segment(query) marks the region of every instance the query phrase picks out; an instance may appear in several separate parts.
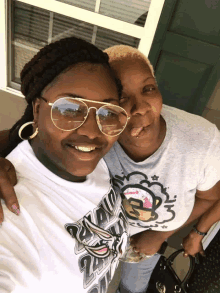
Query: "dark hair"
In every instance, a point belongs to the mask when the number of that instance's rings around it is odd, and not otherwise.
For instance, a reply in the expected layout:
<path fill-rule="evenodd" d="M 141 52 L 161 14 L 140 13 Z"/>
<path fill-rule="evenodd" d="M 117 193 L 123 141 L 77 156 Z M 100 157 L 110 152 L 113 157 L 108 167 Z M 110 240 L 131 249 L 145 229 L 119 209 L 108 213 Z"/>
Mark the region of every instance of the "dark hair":
<path fill-rule="evenodd" d="M 32 104 L 35 99 L 40 96 L 43 89 L 54 80 L 54 78 L 61 74 L 64 70 L 73 65 L 82 62 L 88 62 L 92 64 L 102 64 L 108 67 L 112 76 L 115 79 L 120 99 L 122 88 L 120 81 L 115 77 L 113 72 L 110 67 L 108 60 L 109 59 L 107 54 L 103 52 L 95 46 L 83 40 L 74 37 L 70 37 L 55 42 L 48 45 L 43 48 L 26 64 L 21 72 L 21 90 L 28 104 L 23 115 L 11 129 L 9 137 L 9 145 L 5 154 L 6 155 L 17 146 L 17 145 L 21 140 L 18 135 L 19 128 L 25 123 L 33 120 L 33 109 Z M 24 133 L 26 138 L 32 134 L 32 127 L 27 127 L 22 133 Z"/>

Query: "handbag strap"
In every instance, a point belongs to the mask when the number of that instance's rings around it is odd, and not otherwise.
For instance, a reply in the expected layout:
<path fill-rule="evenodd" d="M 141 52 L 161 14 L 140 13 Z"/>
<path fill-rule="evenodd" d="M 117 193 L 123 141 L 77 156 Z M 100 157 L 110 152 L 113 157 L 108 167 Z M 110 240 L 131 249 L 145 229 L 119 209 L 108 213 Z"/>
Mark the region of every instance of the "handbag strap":
<path fill-rule="evenodd" d="M 180 283 L 182 288 L 184 289 L 187 283 L 187 282 L 191 276 L 194 270 L 195 266 L 195 258 L 190 255 L 189 254 L 190 262 L 190 266 L 188 271 L 183 281 L 180 280 L 176 273 L 171 266 L 171 265 L 176 257 L 185 250 L 183 249 L 179 249 L 181 250 L 176 251 L 172 254 L 171 254 L 167 260 L 167 266 L 168 264 L 173 273 L 175 277 L 179 282 Z"/>

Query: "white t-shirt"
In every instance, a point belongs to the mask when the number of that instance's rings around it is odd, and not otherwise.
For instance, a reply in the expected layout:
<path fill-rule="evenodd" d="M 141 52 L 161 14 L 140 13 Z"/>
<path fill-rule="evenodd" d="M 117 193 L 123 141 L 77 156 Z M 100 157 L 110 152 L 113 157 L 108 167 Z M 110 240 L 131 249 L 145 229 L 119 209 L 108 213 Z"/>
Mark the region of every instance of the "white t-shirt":
<path fill-rule="evenodd" d="M 82 183 L 75 183 L 64 180 L 51 172 L 39 162 L 28 142 L 24 141 L 15 148 L 7 157 L 15 166 L 18 178 L 18 183 L 15 188 L 21 210 L 21 214 L 17 216 L 7 210 L 3 203 L 5 219 L 0 230 L 0 293 L 12 292 L 17 293 L 29 292 L 34 293 L 63 292 L 92 293 L 105 292 L 117 266 L 120 252 L 124 252 L 127 241 L 127 234 L 126 229 L 128 225 L 124 212 L 121 208 L 121 197 L 112 190 L 109 175 L 105 162 L 101 160 L 94 171 L 88 176 L 86 181 Z"/>
<path fill-rule="evenodd" d="M 104 158 L 113 177 L 113 184 L 120 189 L 128 200 L 131 205 L 125 203 L 125 207 L 129 221 L 132 226 L 131 233 L 134 234 L 149 229 L 163 231 L 169 231 L 177 229 L 185 223 L 191 214 L 194 204 L 196 190 L 205 191 L 213 187 L 220 179 L 220 133 L 216 126 L 203 118 L 169 106 L 163 105 L 162 115 L 166 122 L 167 131 L 164 141 L 158 150 L 144 161 L 136 163 L 126 155 L 119 143 L 115 143 L 113 147 L 108 154 Z"/>

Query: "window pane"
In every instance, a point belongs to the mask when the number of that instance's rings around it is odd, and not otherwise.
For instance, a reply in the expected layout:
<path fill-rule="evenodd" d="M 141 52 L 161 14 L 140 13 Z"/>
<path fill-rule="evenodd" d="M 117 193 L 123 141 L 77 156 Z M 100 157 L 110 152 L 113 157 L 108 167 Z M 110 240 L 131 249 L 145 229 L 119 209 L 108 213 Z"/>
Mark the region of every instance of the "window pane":
<path fill-rule="evenodd" d="M 42 47 L 47 44 L 48 40 L 48 33 L 50 16 L 49 12 L 42 9 L 19 2 L 14 2 L 14 7 L 13 11 L 14 23 L 12 39 L 14 41 L 18 41 L 25 44 L 30 44 L 38 49 Z"/>
<path fill-rule="evenodd" d="M 127 45 L 138 48 L 139 42 L 140 40 L 136 38 L 129 36 L 113 31 L 109 30 L 104 28 L 98 27 L 97 32 L 95 45 L 99 48 L 103 50 L 109 47 L 122 44 Z"/>
<path fill-rule="evenodd" d="M 12 53 L 14 57 L 14 59 L 12 65 L 14 62 L 14 66 L 12 66 L 12 81 L 20 84 L 20 73 L 24 66 L 28 61 L 32 59 L 37 52 L 36 51 L 32 51 L 28 49 L 14 45 L 12 45 Z"/>
<path fill-rule="evenodd" d="M 81 8 L 91 11 L 95 12 L 95 8 L 96 0 L 57 0 L 57 1 L 65 3 Z"/>
<path fill-rule="evenodd" d="M 150 6 L 151 0 L 100 0 L 86 0 L 57 0 L 57 1 L 69 4 L 78 7 L 94 12 L 96 8 L 96 12 L 120 20 L 130 23 L 138 25 L 143 27 L 145 23 L 148 11 Z M 99 3 L 96 7 L 96 2 Z"/>
<path fill-rule="evenodd" d="M 101 14 L 114 18 L 130 23 L 135 24 L 142 26 L 144 26 L 149 9 L 151 1 L 152 0 L 101 0 L 101 4 L 99 12 Z"/>
<path fill-rule="evenodd" d="M 48 43 L 48 32 L 49 28 L 50 12 L 19 2 L 14 1 L 12 7 L 12 26 L 11 63 L 11 76 L 10 80 L 17 83 L 20 83 L 20 73 L 24 65 L 43 47 Z"/>
<path fill-rule="evenodd" d="M 99 48 L 103 50 L 111 46 L 121 44 L 129 45 L 134 47 L 138 47 L 139 39 L 100 27 L 95 26 L 92 24 L 81 21 L 68 17 L 31 6 L 20 2 L 14 1 L 12 7 L 12 32 L 10 61 L 9 63 L 11 67 L 11 75 L 10 80 L 20 85 L 20 73 L 25 64 L 43 47 L 50 42 L 53 42 L 63 38 L 73 36 L 78 37 L 96 45 Z"/>
<path fill-rule="evenodd" d="M 73 36 L 78 37 L 87 41 L 90 42 L 92 41 L 92 37 L 94 26 L 94 25 L 78 20 L 71 18 L 58 14 L 54 14 L 53 24 L 53 28 L 52 41 L 54 41 L 58 40 L 62 38 L 69 37 Z"/>

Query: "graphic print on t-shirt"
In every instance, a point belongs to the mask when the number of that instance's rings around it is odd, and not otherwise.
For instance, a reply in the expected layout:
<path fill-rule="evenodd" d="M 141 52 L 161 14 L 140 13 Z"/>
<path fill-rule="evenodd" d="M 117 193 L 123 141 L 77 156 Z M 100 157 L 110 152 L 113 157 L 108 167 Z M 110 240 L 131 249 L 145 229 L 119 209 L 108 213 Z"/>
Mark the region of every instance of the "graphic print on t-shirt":
<path fill-rule="evenodd" d="M 126 248 L 128 240 L 128 233 L 127 235 L 128 223 L 122 205 L 121 206 L 122 200 L 119 194 L 116 194 L 111 188 L 107 195 L 104 196 L 98 207 L 88 213 L 80 220 L 75 223 L 70 223 L 65 225 L 65 228 L 76 241 L 75 250 L 75 254 L 79 256 L 78 261 L 79 270 L 83 275 L 83 285 L 84 289 L 88 289 L 87 293 L 106 293 L 108 285 L 118 264 L 119 258 L 124 252 Z"/>
<path fill-rule="evenodd" d="M 172 221 L 175 217 L 175 211 L 173 210 L 174 204 L 176 201 L 176 196 L 174 196 L 172 200 L 166 189 L 159 181 L 159 176 L 154 175 L 149 180 L 148 176 L 140 172 L 133 172 L 125 176 L 120 176 L 116 175 L 113 179 L 114 186 L 118 187 L 124 195 L 123 204 L 130 224 L 135 227 L 152 228 L 156 227 L 167 228 L 166 223 Z"/>

